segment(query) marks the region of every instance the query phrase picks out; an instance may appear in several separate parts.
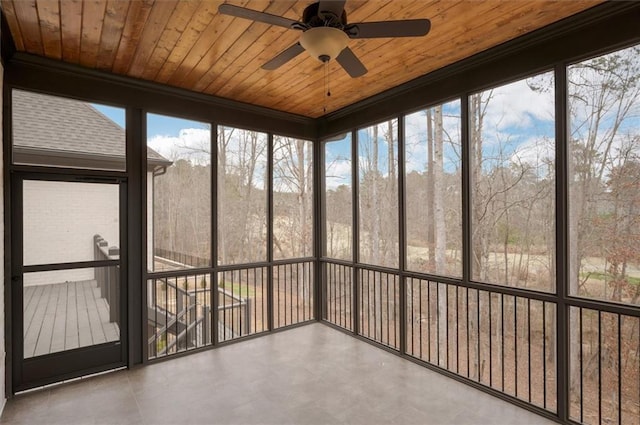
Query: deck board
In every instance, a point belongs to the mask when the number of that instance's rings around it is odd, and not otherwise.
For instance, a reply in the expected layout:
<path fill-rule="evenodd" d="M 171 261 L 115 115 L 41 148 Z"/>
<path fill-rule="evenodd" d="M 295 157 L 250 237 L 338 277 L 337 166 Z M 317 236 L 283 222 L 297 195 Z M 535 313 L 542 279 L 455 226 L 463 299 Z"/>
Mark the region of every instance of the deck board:
<path fill-rule="evenodd" d="M 84 292 L 87 309 L 87 313 L 89 325 L 91 331 L 92 341 L 93 344 L 98 344 L 106 342 L 104 330 L 102 329 L 100 317 L 98 312 L 98 308 L 94 294 L 93 288 L 88 286 L 83 286 L 82 289 Z"/>
<path fill-rule="evenodd" d="M 67 298 L 67 317 L 65 323 L 65 347 L 79 347 L 78 326 L 77 314 L 71 314 L 77 310 L 77 295 L 75 285 L 68 285 Z"/>
<path fill-rule="evenodd" d="M 119 340 L 119 328 L 117 324 L 109 322 L 109 307 L 105 299 L 101 297 L 99 288 L 93 280 L 77 282 L 68 282 L 56 284 L 35 286 L 24 288 L 24 357 L 27 358 L 112 341 Z"/>
<path fill-rule="evenodd" d="M 81 285 L 75 284 L 74 285 L 77 295 L 77 318 L 78 326 L 79 346 L 88 346 L 92 344 L 93 339 L 91 333 L 91 327 L 89 321 L 89 316 L 87 310 L 87 306 L 86 295 Z"/>
<path fill-rule="evenodd" d="M 52 285 L 49 294 L 45 308 L 46 308 L 43 319 L 40 325 L 40 329 L 36 344 L 34 355 L 37 356 L 47 354 L 51 351 L 51 343 L 53 331 L 53 325 L 55 321 L 58 297 L 60 290 L 60 285 Z"/>
<path fill-rule="evenodd" d="M 55 352 L 64 350 L 65 344 L 65 338 L 66 328 L 65 324 L 67 317 L 68 285 L 59 285 L 58 299 L 57 300 L 55 317 L 53 323 L 53 330 L 49 352 Z"/>
<path fill-rule="evenodd" d="M 46 286 L 42 286 L 38 294 L 34 294 L 34 298 L 31 304 L 31 310 L 29 315 L 24 315 L 24 322 L 29 324 L 27 328 L 25 325 L 24 344 L 25 347 L 24 352 L 25 357 L 33 357 L 39 337 L 41 328 L 44 321 L 46 309 L 50 295 L 52 289 L 50 285 Z"/>

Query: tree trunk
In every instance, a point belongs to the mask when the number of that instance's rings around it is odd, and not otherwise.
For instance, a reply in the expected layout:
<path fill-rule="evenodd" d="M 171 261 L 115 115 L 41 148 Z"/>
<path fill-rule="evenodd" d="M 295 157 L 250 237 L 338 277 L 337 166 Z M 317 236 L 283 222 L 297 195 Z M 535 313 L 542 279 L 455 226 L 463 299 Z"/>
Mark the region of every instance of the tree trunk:
<path fill-rule="evenodd" d="M 434 108 L 435 128 L 434 147 L 433 152 L 434 156 L 433 169 L 433 213 L 435 229 L 434 236 L 435 260 L 435 271 L 439 274 L 446 274 L 446 249 L 447 245 L 446 238 L 446 230 L 444 200 L 443 149 L 444 151 L 443 143 L 444 135 L 442 106 L 437 106 Z"/>
<path fill-rule="evenodd" d="M 297 248 L 292 254 L 293 257 L 300 257 L 305 255 L 306 235 L 307 208 L 306 201 L 306 181 L 305 158 L 305 142 L 301 140 L 295 140 L 296 148 L 297 162 L 294 168 L 296 174 L 298 190 L 298 196 L 297 200 L 298 204 L 299 239 Z"/>
<path fill-rule="evenodd" d="M 428 271 L 432 273 L 436 273 L 435 234 L 435 229 L 437 225 L 434 213 L 434 206 L 435 202 L 434 195 L 435 190 L 434 167 L 434 137 L 433 120 L 432 107 L 426 110 L 427 130 L 427 194 L 426 211 L 427 233 L 428 261 Z"/>
<path fill-rule="evenodd" d="M 380 238 L 380 228 L 379 199 L 378 188 L 379 180 L 378 147 L 379 149 L 378 132 L 378 127 L 373 125 L 372 156 L 372 163 L 371 172 L 372 176 L 371 183 L 371 204 L 369 207 L 369 213 L 372 226 L 370 236 L 370 256 L 369 261 L 374 264 L 379 264 Z"/>

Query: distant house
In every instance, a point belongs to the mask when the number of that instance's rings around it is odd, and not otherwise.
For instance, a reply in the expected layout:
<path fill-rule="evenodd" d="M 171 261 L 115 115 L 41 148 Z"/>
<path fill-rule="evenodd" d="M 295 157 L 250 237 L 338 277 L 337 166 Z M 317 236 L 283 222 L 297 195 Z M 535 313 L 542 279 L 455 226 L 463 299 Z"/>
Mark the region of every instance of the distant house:
<path fill-rule="evenodd" d="M 13 162 L 19 164 L 71 168 L 125 171 L 125 130 L 88 103 L 70 99 L 14 90 L 12 107 L 13 123 Z M 108 241 L 109 246 L 119 246 L 119 202 L 118 185 L 25 180 L 23 188 L 24 216 L 24 264 L 46 264 L 93 260 L 93 234 L 99 234 Z M 81 280 L 93 278 L 93 269 L 66 270 L 63 275 L 58 272 L 47 272 L 25 275 L 25 285 L 57 283 L 61 279 L 67 280 L 71 278 Z M 153 175 L 162 173 L 172 162 L 147 147 L 148 194 L 153 194 Z M 147 213 L 152 217 L 151 202 Z"/>

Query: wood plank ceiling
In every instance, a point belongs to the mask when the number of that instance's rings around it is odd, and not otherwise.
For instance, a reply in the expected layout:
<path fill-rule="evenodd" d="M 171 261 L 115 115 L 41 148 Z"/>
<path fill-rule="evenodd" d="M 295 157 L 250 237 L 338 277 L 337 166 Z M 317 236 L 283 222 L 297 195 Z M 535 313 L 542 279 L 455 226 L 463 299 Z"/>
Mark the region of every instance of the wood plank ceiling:
<path fill-rule="evenodd" d="M 330 67 L 331 98 L 325 98 L 323 64 L 304 53 L 275 71 L 262 70 L 261 65 L 298 40 L 300 32 L 218 14 L 218 7 L 223 1 L 201 0 L 0 0 L 7 19 L 17 50 L 109 72 L 147 80 L 306 116 L 316 117 L 338 109 L 591 7 L 601 0 L 445 0 L 419 1 L 411 0 L 375 1 L 348 0 L 345 7 L 349 23 L 426 17 L 432 21 L 431 33 L 421 38 L 351 40 L 349 45 L 369 70 L 365 76 L 353 80 L 333 61 Z M 225 2 L 299 20 L 305 7 L 313 1 L 274 0 L 228 0 Z"/>

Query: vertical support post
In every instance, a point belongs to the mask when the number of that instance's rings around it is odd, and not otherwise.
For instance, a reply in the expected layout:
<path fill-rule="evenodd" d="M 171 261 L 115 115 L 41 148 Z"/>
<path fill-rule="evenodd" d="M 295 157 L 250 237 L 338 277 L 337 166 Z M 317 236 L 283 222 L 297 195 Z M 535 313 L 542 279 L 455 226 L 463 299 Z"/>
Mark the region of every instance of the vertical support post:
<path fill-rule="evenodd" d="M 119 308 L 120 290 L 119 292 L 120 277 L 119 279 L 120 268 L 116 266 L 107 267 L 102 276 L 103 280 L 102 284 L 105 290 L 107 302 L 109 305 L 110 322 L 118 322 L 118 318 L 120 310 Z M 120 258 L 120 250 L 118 246 L 108 247 L 107 255 L 106 258 L 111 260 Z"/>
<path fill-rule="evenodd" d="M 218 309 L 219 305 L 218 276 L 217 268 L 218 266 L 218 211 L 217 207 L 218 203 L 218 179 L 219 175 L 218 164 L 218 126 L 214 123 L 210 123 L 211 127 L 210 132 L 211 172 L 210 180 L 211 188 L 211 223 L 210 227 L 211 231 L 211 265 L 213 270 L 210 276 L 210 292 L 209 294 L 210 304 L 209 311 L 205 310 L 205 323 L 209 312 L 211 315 L 210 320 L 205 328 L 205 339 L 217 346 L 219 339 L 218 331 L 219 327 L 219 314 Z"/>
<path fill-rule="evenodd" d="M 568 191 L 569 177 L 567 164 L 568 158 L 568 117 L 567 110 L 568 104 L 566 68 L 564 64 L 557 64 L 554 69 L 555 77 L 555 122 L 556 156 L 555 168 L 556 176 L 556 192 L 555 196 L 556 214 L 556 295 L 558 301 L 556 311 L 557 318 L 556 325 L 556 344 L 557 360 L 556 364 L 557 386 L 557 411 L 559 419 L 564 423 L 568 423 L 569 419 L 570 348 L 570 333 L 569 306 L 566 302 L 568 295 L 569 270 L 568 217 Z"/>
<path fill-rule="evenodd" d="M 117 266 L 112 267 L 113 284 L 112 297 L 109 302 L 110 314 L 110 322 L 115 322 L 119 325 L 118 321 L 120 316 L 120 306 L 119 301 L 121 296 L 120 281 L 120 268 L 121 267 Z"/>
<path fill-rule="evenodd" d="M 146 123 L 142 109 L 138 108 L 126 108 L 126 167 L 128 179 L 126 184 L 121 192 L 121 210 L 126 205 L 126 212 L 121 218 L 120 241 L 122 241 L 120 249 L 121 271 L 127 278 L 121 281 L 124 285 L 120 302 L 123 307 L 123 311 L 121 324 L 128 324 L 120 327 L 127 330 L 121 337 L 123 341 L 123 347 L 128 367 L 145 362 L 148 358 L 148 344 L 143 344 L 148 338 L 146 325 L 148 312 L 146 304 L 147 286 L 145 256 L 143 252 L 146 248 L 146 237 L 147 224 L 145 212 L 146 208 L 146 133 Z"/>
<path fill-rule="evenodd" d="M 351 140 L 352 187 L 352 235 L 353 239 L 352 244 L 352 264 L 353 300 L 352 314 L 353 328 L 353 334 L 358 335 L 360 331 L 359 326 L 359 320 L 360 315 L 359 306 L 359 295 L 358 291 L 359 281 L 358 265 L 359 259 L 359 210 L 358 206 L 359 198 L 359 180 L 358 143 L 357 130 L 353 130 Z"/>
<path fill-rule="evenodd" d="M 325 238 L 325 224 L 326 210 L 324 196 L 325 191 L 324 152 L 324 143 L 317 140 L 313 142 L 313 174 L 314 182 L 313 186 L 314 190 L 314 232 L 313 236 L 314 244 L 314 297 L 314 313 L 316 320 L 321 321 L 326 317 L 326 306 L 327 302 L 326 291 L 326 278 L 323 272 L 324 267 L 321 259 L 325 254 L 324 240 Z"/>
<path fill-rule="evenodd" d="M 103 268 L 99 268 L 96 270 L 97 280 L 97 285 L 100 289 L 101 297 L 105 297 L 106 290 L 105 286 L 108 278 L 108 270 L 104 270 Z M 97 241 L 97 251 L 98 259 L 103 260 L 108 259 L 108 242 L 101 237 Z"/>
<path fill-rule="evenodd" d="M 219 297 L 218 276 L 218 272 L 214 272 L 211 276 L 211 285 L 210 289 L 211 293 L 210 298 L 212 300 L 211 313 L 211 321 L 210 325 L 211 329 L 211 336 L 213 345 L 217 345 L 219 343 L 220 339 L 219 331 L 220 327 L 219 322 Z"/>
<path fill-rule="evenodd" d="M 212 342 L 211 335 L 211 320 L 208 316 L 213 311 L 210 306 L 205 305 L 203 308 L 203 315 L 204 313 L 203 325 L 204 345 L 208 345 Z"/>
<path fill-rule="evenodd" d="M 401 354 L 405 354 L 407 346 L 407 307 L 407 294 L 405 277 L 406 263 L 406 231 L 405 176 L 405 115 L 398 116 L 398 127 L 397 131 L 398 143 L 398 164 L 397 168 L 398 172 L 398 220 L 399 242 L 399 257 L 398 261 L 399 269 L 399 296 L 400 310 L 399 314 L 400 326 L 400 335 L 399 339 L 400 345 L 399 350 Z"/>
<path fill-rule="evenodd" d="M 251 330 L 250 326 L 251 322 L 251 298 L 246 298 L 244 301 L 244 310 L 243 335 L 249 335 Z"/>
<path fill-rule="evenodd" d="M 469 94 L 467 93 L 461 97 L 461 158 L 462 180 L 462 197 L 461 201 L 462 207 L 462 273 L 464 282 L 470 282 L 472 273 L 472 242 L 471 237 L 472 227 L 471 223 L 472 211 L 471 205 L 472 197 L 471 189 L 472 185 L 471 178 L 471 168 L 472 155 L 470 147 L 469 124 Z"/>
<path fill-rule="evenodd" d="M 267 244 L 266 248 L 268 265 L 267 268 L 267 289 L 268 331 L 272 331 L 274 327 L 273 288 L 273 203 L 273 148 L 274 146 L 272 133 L 268 133 L 267 152 L 267 177 L 266 181 L 267 189 Z"/>
<path fill-rule="evenodd" d="M 2 123 L 3 139 L 0 143 L 2 167 L 1 174 L 4 193 L 1 202 L 3 202 L 3 242 L 4 262 L 0 267 L 3 267 L 5 280 L 3 285 L 4 297 L 4 336 L 5 364 L 6 368 L 4 394 L 9 398 L 13 397 L 14 391 L 13 383 L 19 384 L 21 380 L 21 374 L 22 344 L 14 344 L 12 335 L 23 335 L 23 328 L 22 321 L 14 319 L 14 312 L 22 312 L 22 279 L 22 271 L 18 269 L 18 264 L 22 264 L 22 248 L 21 244 L 22 232 L 22 219 L 17 216 L 20 212 L 17 206 L 22 204 L 20 195 L 14 192 L 15 188 L 22 192 L 22 181 L 16 177 L 10 178 L 9 165 L 9 158 L 12 158 L 12 127 L 12 90 L 4 86 L 0 92 L 2 99 Z M 10 44 L 6 37 L 1 37 L 0 46 L 5 56 L 12 49 L 5 49 L 5 43 Z M 8 33 L 6 19 L 0 19 L 0 32 Z M 21 202 L 14 202 L 14 196 L 18 198 Z M 0 81 L 0 86 L 4 85 L 4 81 Z"/>

